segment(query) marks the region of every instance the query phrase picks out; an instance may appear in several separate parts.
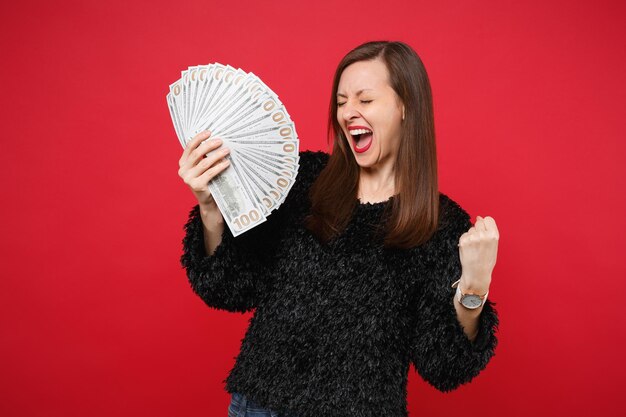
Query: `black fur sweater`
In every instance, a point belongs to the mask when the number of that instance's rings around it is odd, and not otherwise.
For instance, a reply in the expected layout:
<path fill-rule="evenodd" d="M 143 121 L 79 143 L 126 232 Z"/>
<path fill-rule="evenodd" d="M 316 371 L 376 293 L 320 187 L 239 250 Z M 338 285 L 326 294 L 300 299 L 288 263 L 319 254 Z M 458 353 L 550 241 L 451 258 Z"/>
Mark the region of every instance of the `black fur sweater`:
<path fill-rule="evenodd" d="M 359 204 L 344 235 L 323 246 L 301 225 L 310 205 L 306 192 L 329 158 L 324 152 L 302 152 L 297 180 L 284 203 L 262 224 L 235 239 L 225 226 L 222 242 L 212 256 L 205 256 L 202 225 L 197 205 L 192 209 L 186 226 L 181 263 L 185 267 L 193 291 L 209 306 L 234 312 L 255 310 L 235 364 L 224 382 L 229 393 L 240 392 L 267 409 L 300 417 L 326 417 L 406 416 L 406 387 L 410 362 L 423 379 L 440 391 L 450 391 L 471 380 L 483 370 L 495 352 L 498 317 L 491 299 L 487 301 L 480 316 L 479 333 L 473 344 L 466 336 L 456 316 L 451 285 L 461 274 L 458 246 L 459 237 L 471 227 L 470 216 L 457 204 L 441 192 L 441 223 L 436 235 L 423 245 L 407 250 L 385 250 L 379 238 L 374 237 L 373 228 L 380 221 L 386 202 Z"/>

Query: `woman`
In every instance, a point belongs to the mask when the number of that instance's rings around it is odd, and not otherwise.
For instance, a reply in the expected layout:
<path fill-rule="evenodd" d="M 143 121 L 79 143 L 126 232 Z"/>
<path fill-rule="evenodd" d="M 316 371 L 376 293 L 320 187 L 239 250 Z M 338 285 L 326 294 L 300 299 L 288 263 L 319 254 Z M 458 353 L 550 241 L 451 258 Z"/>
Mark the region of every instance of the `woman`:
<path fill-rule="evenodd" d="M 298 179 L 283 204 L 265 223 L 233 239 L 205 184 L 229 166 L 224 148 L 203 159 L 205 154 L 222 146 L 218 138 L 205 141 L 211 134 L 199 134 L 190 143 L 181 156 L 179 173 L 199 201 L 189 215 L 181 260 L 194 291 L 211 307 L 240 312 L 256 309 L 235 364 L 225 382 L 227 391 L 233 395 L 228 415 L 291 416 L 406 416 L 406 386 L 410 362 L 422 378 L 441 391 L 450 391 L 476 377 L 494 354 L 498 318 L 492 302 L 486 299 L 497 254 L 498 232 L 494 219 L 478 217 L 474 226 L 467 212 L 438 189 L 432 101 L 428 77 L 419 57 L 408 45 L 398 42 L 369 42 L 348 53 L 339 64 L 334 78 L 328 129 L 334 141 L 332 154 L 302 151 Z"/>

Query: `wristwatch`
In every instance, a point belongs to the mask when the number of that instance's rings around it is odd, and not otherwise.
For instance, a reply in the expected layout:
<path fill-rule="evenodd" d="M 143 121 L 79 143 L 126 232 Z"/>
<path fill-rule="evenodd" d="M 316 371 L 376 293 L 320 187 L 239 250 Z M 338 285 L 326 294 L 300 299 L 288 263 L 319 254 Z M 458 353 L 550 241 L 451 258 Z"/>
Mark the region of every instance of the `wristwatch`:
<path fill-rule="evenodd" d="M 463 293 L 460 288 L 459 284 L 461 280 L 460 279 L 452 284 L 452 288 L 456 288 L 457 290 L 455 295 L 460 303 L 465 307 L 469 309 L 476 309 L 484 305 L 485 301 L 486 302 L 489 291 L 483 295 L 480 295 L 472 293 Z"/>

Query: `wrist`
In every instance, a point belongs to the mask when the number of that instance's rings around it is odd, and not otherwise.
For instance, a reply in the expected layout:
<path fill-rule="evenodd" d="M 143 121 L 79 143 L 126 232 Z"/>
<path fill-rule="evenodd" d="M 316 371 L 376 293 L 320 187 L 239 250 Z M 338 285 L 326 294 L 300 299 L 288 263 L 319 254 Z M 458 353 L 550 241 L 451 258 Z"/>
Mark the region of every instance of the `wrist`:
<path fill-rule="evenodd" d="M 484 295 L 489 292 L 491 280 L 491 275 L 487 278 L 471 278 L 465 275 L 461 275 L 459 284 L 458 284 L 463 293 L 469 293 L 479 295 Z"/>
<path fill-rule="evenodd" d="M 213 233 L 222 231 L 224 227 L 224 219 L 222 215 L 217 206 L 213 204 L 213 206 L 209 205 L 208 206 L 200 205 L 200 213 L 202 222 L 206 230 Z"/>
<path fill-rule="evenodd" d="M 219 213 L 219 209 L 216 204 L 214 200 L 213 201 L 204 203 L 198 203 L 201 216 L 205 217 L 210 216 L 210 217 L 215 216 L 216 213 Z"/>
<path fill-rule="evenodd" d="M 471 310 L 476 310 L 480 311 L 487 300 L 489 290 L 482 287 L 474 287 L 474 289 L 464 289 L 462 283 L 462 279 L 459 279 L 452 284 L 452 288 L 456 288 L 456 292 L 454 297 L 458 302 L 461 305 Z"/>

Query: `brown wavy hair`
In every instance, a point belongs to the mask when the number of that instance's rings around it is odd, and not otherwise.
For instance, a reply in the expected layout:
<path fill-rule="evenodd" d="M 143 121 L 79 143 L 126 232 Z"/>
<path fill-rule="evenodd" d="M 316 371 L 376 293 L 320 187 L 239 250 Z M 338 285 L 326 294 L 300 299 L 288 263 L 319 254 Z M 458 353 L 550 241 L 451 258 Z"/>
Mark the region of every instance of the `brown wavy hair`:
<path fill-rule="evenodd" d="M 311 187 L 309 195 L 312 204 L 311 211 L 305 220 L 305 226 L 321 241 L 325 243 L 339 235 L 348 224 L 358 203 L 359 167 L 351 151 L 350 146 L 337 120 L 337 91 L 340 78 L 344 70 L 355 62 L 380 59 L 386 64 L 390 84 L 405 106 L 405 118 L 402 122 L 402 135 L 395 168 L 395 195 L 389 204 L 379 231 L 384 237 L 385 247 L 408 248 L 420 245 L 429 240 L 436 231 L 439 219 L 439 196 L 433 108 L 430 83 L 424 66 L 418 55 L 410 46 L 401 42 L 376 41 L 363 44 L 350 51 L 340 62 L 334 76 L 328 118 L 328 140 L 333 143 L 333 149 L 327 164 Z"/>

